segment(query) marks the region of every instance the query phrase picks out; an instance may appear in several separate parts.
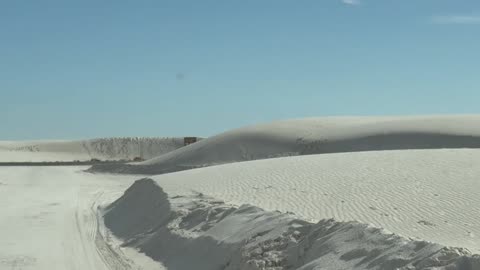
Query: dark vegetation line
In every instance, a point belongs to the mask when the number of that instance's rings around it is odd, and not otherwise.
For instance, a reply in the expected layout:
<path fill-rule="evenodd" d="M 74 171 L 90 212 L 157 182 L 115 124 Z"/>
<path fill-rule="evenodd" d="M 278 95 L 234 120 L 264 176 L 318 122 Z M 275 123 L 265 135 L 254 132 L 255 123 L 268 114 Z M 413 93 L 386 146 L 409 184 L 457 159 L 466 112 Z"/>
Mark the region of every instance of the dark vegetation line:
<path fill-rule="evenodd" d="M 100 164 L 123 164 L 133 162 L 139 162 L 144 160 L 111 160 L 103 161 L 95 159 L 91 159 L 93 160 L 83 161 L 63 161 L 41 162 L 0 162 L 0 166 L 81 166 L 83 165 L 88 166 Z"/>

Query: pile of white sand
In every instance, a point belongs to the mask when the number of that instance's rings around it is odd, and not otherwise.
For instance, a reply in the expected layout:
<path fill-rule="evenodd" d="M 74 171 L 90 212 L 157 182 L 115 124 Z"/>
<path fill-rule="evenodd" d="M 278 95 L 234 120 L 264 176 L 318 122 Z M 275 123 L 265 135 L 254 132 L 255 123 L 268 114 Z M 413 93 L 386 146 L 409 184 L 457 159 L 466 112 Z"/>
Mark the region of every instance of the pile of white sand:
<path fill-rule="evenodd" d="M 0 141 L 0 162 L 32 162 L 55 161 L 72 161 L 76 160 L 85 161 L 89 160 L 93 158 L 103 160 L 130 160 L 137 158 L 148 159 L 159 156 L 177 149 L 184 146 L 183 138 L 105 138 L 99 139 L 73 141 Z"/>
<path fill-rule="evenodd" d="M 105 223 L 112 233 L 123 240 L 125 246 L 133 247 L 165 265 L 168 269 L 185 270 L 194 269 L 203 270 L 220 269 L 231 270 L 244 269 L 252 270 L 261 269 L 272 270 L 293 269 L 302 270 L 325 269 L 333 270 L 344 269 L 422 269 L 467 270 L 480 268 L 480 256 L 473 255 L 465 249 L 444 247 L 438 244 L 404 238 L 377 228 L 355 222 L 338 222 L 334 220 L 323 220 L 316 223 L 309 223 L 292 215 L 278 212 L 268 212 L 250 205 L 235 207 L 207 197 L 201 194 L 169 197 L 152 179 L 141 179 L 131 186 L 123 196 L 104 210 Z"/>
<path fill-rule="evenodd" d="M 141 163 L 129 165 L 96 165 L 90 171 L 141 174 L 152 175 L 220 164 L 285 156 L 329 153 L 386 150 L 413 149 L 466 148 L 480 148 L 480 116 L 464 116 L 423 116 L 401 117 L 323 117 L 282 121 L 242 128 L 223 133 Z"/>

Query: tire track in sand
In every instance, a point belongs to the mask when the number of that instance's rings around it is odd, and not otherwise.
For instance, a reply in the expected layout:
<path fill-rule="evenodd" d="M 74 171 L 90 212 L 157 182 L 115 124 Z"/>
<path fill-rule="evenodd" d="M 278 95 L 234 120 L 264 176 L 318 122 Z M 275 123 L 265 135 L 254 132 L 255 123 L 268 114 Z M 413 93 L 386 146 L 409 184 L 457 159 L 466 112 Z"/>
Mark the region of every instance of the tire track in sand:
<path fill-rule="evenodd" d="M 120 251 L 115 249 L 106 241 L 101 232 L 99 218 L 97 215 L 97 208 L 99 200 L 102 196 L 104 192 L 97 192 L 89 197 L 93 200 L 82 200 L 77 203 L 77 208 L 75 212 L 75 216 L 76 230 L 80 238 L 83 254 L 89 263 L 90 269 L 98 269 L 101 264 L 102 269 L 109 270 L 127 270 L 132 269 L 131 265 Z"/>

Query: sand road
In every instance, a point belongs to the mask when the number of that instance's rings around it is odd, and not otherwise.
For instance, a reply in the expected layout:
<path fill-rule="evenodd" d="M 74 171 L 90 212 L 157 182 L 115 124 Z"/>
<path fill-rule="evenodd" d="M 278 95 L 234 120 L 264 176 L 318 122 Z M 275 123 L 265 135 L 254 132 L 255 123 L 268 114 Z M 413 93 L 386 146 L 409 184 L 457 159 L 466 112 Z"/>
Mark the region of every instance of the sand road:
<path fill-rule="evenodd" d="M 0 169 L 0 269 L 97 269 L 101 270 L 114 269 L 138 269 L 142 267 L 134 264 L 122 250 L 114 248 L 106 242 L 99 230 L 100 226 L 97 217 L 97 206 L 113 197 L 118 197 L 134 178 L 117 176 L 113 177 L 105 176 L 96 176 L 81 172 L 85 167 L 5 167 Z"/>

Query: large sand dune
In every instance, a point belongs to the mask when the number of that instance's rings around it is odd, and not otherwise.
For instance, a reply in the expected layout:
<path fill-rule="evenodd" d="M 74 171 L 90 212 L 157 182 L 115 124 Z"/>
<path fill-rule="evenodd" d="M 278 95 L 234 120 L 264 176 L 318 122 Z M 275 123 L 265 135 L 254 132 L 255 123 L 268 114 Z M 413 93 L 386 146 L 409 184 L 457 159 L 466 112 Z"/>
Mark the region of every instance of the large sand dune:
<path fill-rule="evenodd" d="M 443 150 L 420 150 L 378 151 L 301 156 L 236 163 L 165 174 L 153 177 L 167 193 L 174 194 L 180 187 L 207 195 L 237 205 L 248 203 L 272 211 L 293 212 L 308 220 L 314 220 L 334 218 L 340 221 L 357 221 L 374 225 L 404 236 L 430 241 L 449 246 L 465 247 L 480 253 L 480 184 L 480 149 L 445 149 Z"/>
<path fill-rule="evenodd" d="M 184 148 L 178 149 L 166 154 L 138 164 L 122 165 L 99 165 L 92 167 L 91 171 L 142 174 L 158 174 L 220 164 L 284 156 L 347 152 L 406 149 L 470 148 L 480 148 L 480 116 L 423 116 L 401 117 L 331 117 L 290 120 L 258 125 L 237 129 L 208 138 Z"/>
<path fill-rule="evenodd" d="M 153 158 L 177 149 L 183 146 L 183 138 L 105 138 L 101 139 L 97 139 L 73 141 L 0 141 L 0 162 L 23 162 L 64 161 L 71 161 L 78 160 L 82 161 L 89 160 L 93 158 L 104 160 L 131 160 L 137 157 L 145 159 Z"/>

